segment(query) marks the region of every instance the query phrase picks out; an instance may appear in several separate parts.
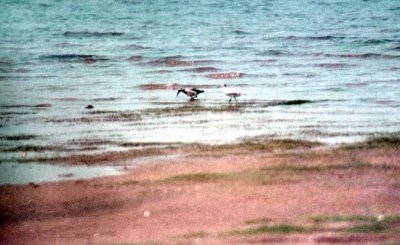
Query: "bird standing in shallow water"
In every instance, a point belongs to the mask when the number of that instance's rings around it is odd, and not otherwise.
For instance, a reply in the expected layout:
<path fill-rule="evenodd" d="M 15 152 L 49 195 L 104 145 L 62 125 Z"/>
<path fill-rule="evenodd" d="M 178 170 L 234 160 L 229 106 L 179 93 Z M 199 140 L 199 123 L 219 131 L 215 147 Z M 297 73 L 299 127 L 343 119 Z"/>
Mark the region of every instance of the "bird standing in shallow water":
<path fill-rule="evenodd" d="M 222 90 L 225 94 L 226 95 L 230 97 L 229 103 L 231 102 L 232 98 L 234 98 L 236 102 L 237 102 L 237 101 L 236 97 L 240 97 L 241 95 L 245 95 L 245 93 L 242 93 L 232 88 L 229 88 L 225 85 L 227 84 L 224 84 L 220 86 Z"/>
<path fill-rule="evenodd" d="M 181 91 L 182 92 L 188 96 L 191 97 L 191 100 L 194 100 L 194 98 L 197 98 L 198 94 L 205 92 L 203 91 L 205 90 L 200 90 L 196 88 L 187 88 L 183 89 L 179 89 L 177 93 L 177 97 Z"/>

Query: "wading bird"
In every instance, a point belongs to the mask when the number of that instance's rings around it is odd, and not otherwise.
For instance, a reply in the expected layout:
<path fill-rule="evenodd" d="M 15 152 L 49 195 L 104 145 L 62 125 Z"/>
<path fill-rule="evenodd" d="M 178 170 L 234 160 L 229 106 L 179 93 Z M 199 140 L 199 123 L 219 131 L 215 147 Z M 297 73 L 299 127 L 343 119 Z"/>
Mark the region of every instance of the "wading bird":
<path fill-rule="evenodd" d="M 177 97 L 181 91 L 182 92 L 191 98 L 191 100 L 194 100 L 195 97 L 196 99 L 199 94 L 204 92 L 204 90 L 200 90 L 196 88 L 187 88 L 183 89 L 179 89 L 177 93 Z"/>
<path fill-rule="evenodd" d="M 234 98 L 236 102 L 237 102 L 237 101 L 236 97 L 240 97 L 241 95 L 245 95 L 245 93 L 240 92 L 237 90 L 232 88 L 228 88 L 225 83 L 222 85 L 220 87 L 225 94 L 226 95 L 230 97 L 229 102 L 230 103 L 232 99 L 233 98 Z"/>

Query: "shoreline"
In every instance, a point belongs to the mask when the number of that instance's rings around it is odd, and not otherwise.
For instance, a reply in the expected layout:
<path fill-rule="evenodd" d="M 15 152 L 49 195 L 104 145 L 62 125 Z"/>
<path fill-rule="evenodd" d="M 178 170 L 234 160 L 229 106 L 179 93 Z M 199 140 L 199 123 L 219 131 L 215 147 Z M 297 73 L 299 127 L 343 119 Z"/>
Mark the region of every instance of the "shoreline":
<path fill-rule="evenodd" d="M 49 155 L 37 149 L 38 147 L 29 148 L 28 146 L 19 149 L 20 153 L 16 157 L 11 160 L 2 160 L 2 165 L 0 165 L 2 172 L 0 186 L 7 185 L 41 184 L 40 183 L 99 178 L 111 175 L 123 175 L 135 168 L 150 162 L 167 161 L 177 157 L 187 157 L 194 156 L 200 152 L 207 152 L 211 155 L 220 150 L 219 154 L 229 154 L 234 150 L 235 154 L 261 151 L 275 154 L 280 151 L 296 150 L 300 150 L 304 148 L 316 150 L 323 149 L 338 149 L 342 147 L 359 145 L 371 141 L 382 138 L 398 137 L 396 133 L 386 134 L 378 134 L 379 136 L 371 137 L 364 141 L 360 141 L 352 143 L 331 144 L 314 141 L 285 138 L 272 138 L 267 135 L 263 135 L 240 138 L 231 143 L 219 144 L 190 143 L 178 142 L 122 142 L 99 140 L 89 140 L 85 139 L 73 143 L 93 146 L 105 144 L 122 146 L 123 150 L 112 149 L 95 153 L 87 152 L 77 153 L 73 153 L 69 155 Z M 48 177 L 39 174 L 39 170 L 48 173 Z M 10 175 L 15 175 L 16 180 L 12 183 Z M 90 168 L 91 169 L 98 174 L 89 174 Z M 22 180 L 18 174 L 25 176 Z M 28 137 L 24 135 L 17 138 L 23 138 Z M 107 174 L 110 170 L 113 174 Z"/>
<path fill-rule="evenodd" d="M 168 143 L 150 142 L 145 143 L 139 142 L 121 143 L 120 145 L 133 148 L 129 150 L 119 151 L 114 150 L 110 151 L 100 152 L 96 154 L 74 154 L 66 156 L 44 157 L 40 157 L 40 153 L 31 157 L 26 157 L 27 153 L 23 151 L 20 158 L 16 159 L 12 162 L 3 162 L 1 166 L 2 173 L 1 174 L 2 179 L 0 185 L 13 185 L 36 184 L 73 180 L 83 180 L 87 179 L 117 175 L 123 175 L 128 173 L 139 166 L 145 165 L 150 162 L 165 162 L 174 158 L 190 157 L 199 153 L 197 152 L 208 152 L 212 154 L 219 150 L 221 155 L 234 149 L 236 155 L 240 152 L 244 153 L 248 153 L 262 150 L 271 153 L 283 150 L 322 147 L 330 147 L 321 143 L 302 140 L 282 139 L 270 139 L 266 136 L 245 137 L 235 143 L 221 144 L 214 145 L 198 143 L 188 143 L 172 142 Z M 7 183 L 5 180 L 11 181 L 12 176 L 7 175 L 8 171 L 15 176 L 15 183 Z M 89 174 L 90 169 L 99 174 Z M 45 176 L 41 175 L 40 171 L 48 173 Z M 17 174 L 25 176 L 22 180 Z M 31 179 L 28 182 L 26 176 Z M 96 144 L 96 142 L 91 142 L 91 144 Z"/>
<path fill-rule="evenodd" d="M 1 199 L 0 203 L 2 226 L 1 240 L 8 244 L 38 243 L 43 244 L 226 244 L 237 243 L 241 244 L 264 243 L 330 244 L 363 243 L 378 244 L 399 242 L 400 206 L 399 186 L 400 168 L 400 142 L 398 137 L 382 137 L 362 143 L 333 148 L 329 147 L 316 150 L 316 145 L 301 146 L 298 142 L 289 141 L 274 145 L 270 142 L 246 143 L 232 147 L 232 145 L 215 148 L 197 146 L 180 151 L 191 154 L 139 166 L 125 175 L 92 179 L 38 184 L 0 186 Z"/>

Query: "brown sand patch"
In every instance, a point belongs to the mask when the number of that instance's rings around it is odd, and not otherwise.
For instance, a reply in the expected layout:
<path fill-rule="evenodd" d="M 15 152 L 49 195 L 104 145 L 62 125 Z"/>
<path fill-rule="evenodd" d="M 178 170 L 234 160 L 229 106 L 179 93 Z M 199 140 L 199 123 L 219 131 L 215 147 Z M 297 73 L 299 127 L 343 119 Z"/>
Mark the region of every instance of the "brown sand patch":
<path fill-rule="evenodd" d="M 212 151 L 197 150 L 196 154 L 170 160 L 158 161 L 139 167 L 127 175 L 83 181 L 70 181 L 32 186 L 0 186 L 0 205 L 2 225 L 1 241 L 7 244 L 119 244 L 124 243 L 199 244 L 257 244 L 270 242 L 296 244 L 367 243 L 371 244 L 396 243 L 400 241 L 397 222 L 400 211 L 400 196 L 394 186 L 399 184 L 399 149 L 392 146 L 382 146 L 362 150 L 358 148 L 344 149 L 332 149 L 320 148 L 284 150 L 278 152 L 222 150 Z M 378 229 L 347 229 L 310 223 L 309 217 L 334 216 L 352 217 L 356 216 L 379 217 L 380 213 L 389 219 Z M 386 163 L 391 162 L 396 168 L 384 168 Z M 251 224 L 247 221 L 260 221 Z M 361 159 L 363 164 L 356 163 Z"/>

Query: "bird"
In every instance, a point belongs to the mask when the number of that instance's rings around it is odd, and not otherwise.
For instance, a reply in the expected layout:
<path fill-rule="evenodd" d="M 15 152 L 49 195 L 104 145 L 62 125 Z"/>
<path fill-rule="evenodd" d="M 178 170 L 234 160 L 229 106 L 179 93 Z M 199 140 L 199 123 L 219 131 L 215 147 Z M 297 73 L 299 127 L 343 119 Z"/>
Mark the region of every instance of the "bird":
<path fill-rule="evenodd" d="M 240 92 L 237 90 L 232 88 L 228 88 L 226 84 L 222 84 L 220 87 L 225 94 L 226 95 L 230 97 L 229 102 L 230 103 L 232 99 L 233 97 L 237 103 L 237 99 L 235 98 L 242 96 L 240 95 L 245 95 L 245 93 Z"/>
<path fill-rule="evenodd" d="M 180 92 L 182 92 L 191 98 L 191 100 L 194 100 L 195 97 L 196 99 L 199 94 L 204 92 L 204 90 L 200 90 L 196 88 L 186 88 L 184 89 L 179 89 L 176 96 L 178 96 Z"/>

